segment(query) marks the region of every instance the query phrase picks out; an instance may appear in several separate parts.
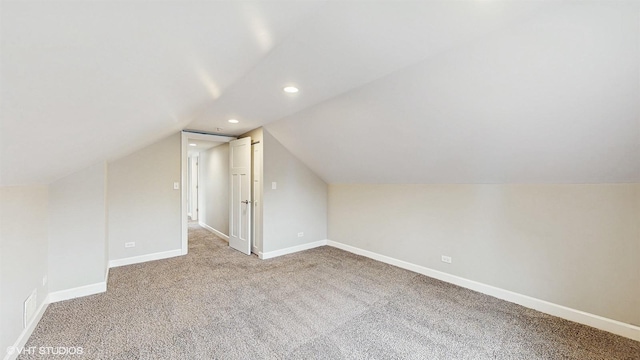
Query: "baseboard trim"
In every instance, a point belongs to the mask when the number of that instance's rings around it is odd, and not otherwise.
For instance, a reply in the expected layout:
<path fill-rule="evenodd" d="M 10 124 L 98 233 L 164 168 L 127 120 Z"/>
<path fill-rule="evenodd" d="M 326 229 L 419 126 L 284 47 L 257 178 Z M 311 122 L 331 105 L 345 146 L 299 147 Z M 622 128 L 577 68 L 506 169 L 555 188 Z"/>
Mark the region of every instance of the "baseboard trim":
<path fill-rule="evenodd" d="M 13 346 L 13 348 L 17 350 L 12 353 L 9 353 L 8 349 L 1 349 L 2 351 L 6 351 L 3 360 L 15 360 L 20 355 L 18 351 L 24 347 L 37 325 L 41 319 L 49 304 L 49 299 L 48 295 L 41 304 L 37 310 L 35 315 L 29 324 L 20 334 Z"/>
<path fill-rule="evenodd" d="M 109 273 L 108 267 L 105 272 L 105 278 L 104 282 L 74 288 L 50 293 L 46 296 L 44 300 L 36 312 L 36 314 L 27 327 L 21 333 L 13 346 L 15 350 L 23 348 L 41 319 L 49 304 L 57 302 L 76 298 L 101 293 L 106 292 Z M 20 355 L 17 350 L 12 354 L 6 353 L 4 360 L 14 360 Z"/>
<path fill-rule="evenodd" d="M 105 281 L 101 282 L 78 287 L 49 293 L 48 300 L 49 303 L 53 303 L 66 300 L 92 295 L 100 293 L 106 292 L 106 282 Z"/>
<path fill-rule="evenodd" d="M 199 222 L 199 225 L 205 229 L 213 233 L 217 236 L 229 242 L 229 237 L 223 233 L 202 222 Z"/>
<path fill-rule="evenodd" d="M 108 264 L 109 268 L 129 265 L 151 261 L 165 259 L 169 258 L 183 255 L 182 249 L 177 249 L 168 251 L 149 254 L 120 259 L 110 260 Z"/>
<path fill-rule="evenodd" d="M 319 240 L 319 241 L 303 244 L 295 246 L 273 251 L 267 252 L 259 252 L 258 257 L 263 260 L 285 255 L 294 253 L 314 248 L 327 245 L 327 240 Z"/>
<path fill-rule="evenodd" d="M 589 326 L 635 340 L 640 342 L 640 327 L 589 313 L 517 293 L 432 269 L 352 246 L 334 241 L 326 240 L 327 245 L 405 269 L 443 281 L 466 288 L 545 313 Z"/>

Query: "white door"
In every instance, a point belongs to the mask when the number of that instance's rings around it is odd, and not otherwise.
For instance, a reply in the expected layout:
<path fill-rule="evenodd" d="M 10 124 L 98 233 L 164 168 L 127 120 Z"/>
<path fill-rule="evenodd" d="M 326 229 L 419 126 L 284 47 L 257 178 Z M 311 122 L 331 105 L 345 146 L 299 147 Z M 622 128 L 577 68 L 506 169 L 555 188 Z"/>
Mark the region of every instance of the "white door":
<path fill-rule="evenodd" d="M 251 194 L 251 137 L 230 141 L 230 178 L 229 241 L 229 245 L 233 248 L 248 255 L 251 254 L 251 205 L 252 201 Z"/>

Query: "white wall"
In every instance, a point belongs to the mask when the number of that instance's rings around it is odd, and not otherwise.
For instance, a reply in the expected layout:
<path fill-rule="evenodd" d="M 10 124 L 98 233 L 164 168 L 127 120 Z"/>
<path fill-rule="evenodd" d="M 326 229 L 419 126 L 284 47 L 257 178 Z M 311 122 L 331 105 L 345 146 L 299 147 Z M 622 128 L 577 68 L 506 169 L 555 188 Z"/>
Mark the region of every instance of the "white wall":
<path fill-rule="evenodd" d="M 190 154 L 187 159 L 188 165 L 187 179 L 188 189 L 188 194 L 187 201 L 188 203 L 187 210 L 190 220 L 198 220 L 199 215 L 198 212 L 198 183 L 198 159 L 199 157 L 197 153 L 193 154 Z"/>
<path fill-rule="evenodd" d="M 640 184 L 598 185 L 386 185 L 332 184 L 329 188 L 329 239 L 391 257 L 550 302 L 623 322 L 640 325 Z M 453 257 L 453 264 L 441 263 L 441 254 Z"/>
<path fill-rule="evenodd" d="M 7 347 L 13 345 L 23 330 L 23 303 L 33 290 L 37 288 L 37 306 L 42 305 L 48 293 L 48 286 L 42 284 L 43 276 L 47 275 L 48 228 L 48 188 L 44 186 L 27 186 L 23 187 L 0 187 L 0 357 L 4 357 Z"/>
<path fill-rule="evenodd" d="M 54 292 L 104 282 L 106 269 L 105 265 L 107 256 L 105 251 L 106 229 L 106 163 L 100 163 L 70 175 L 51 184 L 49 189 L 49 291 Z"/>
<path fill-rule="evenodd" d="M 299 245 L 327 239 L 327 184 L 276 140 L 266 129 L 263 134 L 263 167 L 264 183 L 263 206 L 263 252 L 269 252 Z M 272 182 L 277 182 L 277 190 L 272 190 Z M 304 237 L 300 238 L 296 235 L 300 232 L 304 232 Z"/>
<path fill-rule="evenodd" d="M 173 189 L 173 182 L 181 182 L 181 134 L 176 133 L 141 150 L 108 164 L 108 203 L 109 259 L 110 261 L 174 250 L 181 250 L 181 191 Z M 126 242 L 136 242 L 135 247 L 129 248 L 123 247 Z"/>
<path fill-rule="evenodd" d="M 199 160 L 200 175 L 199 184 L 199 208 L 200 222 L 228 236 L 229 220 L 229 144 L 225 143 L 200 153 Z"/>
<path fill-rule="evenodd" d="M 237 137 L 240 138 L 251 137 L 252 141 L 252 143 L 257 142 L 261 142 L 263 141 L 264 133 L 264 128 L 260 127 L 250 131 L 239 136 Z"/>

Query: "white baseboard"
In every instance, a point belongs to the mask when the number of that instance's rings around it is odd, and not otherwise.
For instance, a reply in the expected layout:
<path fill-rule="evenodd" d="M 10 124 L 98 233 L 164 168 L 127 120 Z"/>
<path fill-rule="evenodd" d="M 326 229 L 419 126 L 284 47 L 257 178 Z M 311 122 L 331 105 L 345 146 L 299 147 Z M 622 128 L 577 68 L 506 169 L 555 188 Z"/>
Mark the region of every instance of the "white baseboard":
<path fill-rule="evenodd" d="M 261 259 L 268 259 L 297 252 L 306 250 L 318 247 L 327 245 L 327 240 L 319 240 L 319 241 L 303 244 L 295 246 L 273 251 L 267 252 L 259 252 L 257 256 Z"/>
<path fill-rule="evenodd" d="M 105 271 L 104 281 L 102 282 L 54 292 L 50 292 L 37 310 L 36 314 L 27 327 L 21 333 L 13 346 L 16 351 L 12 353 L 6 352 L 3 360 L 14 360 L 19 356 L 19 352 L 24 346 L 42 317 L 49 304 L 57 302 L 95 294 L 106 292 L 109 274 L 109 268 L 113 267 L 154 260 L 167 258 L 175 256 L 181 255 L 181 249 L 165 252 L 111 261 L 109 261 L 109 267 Z"/>
<path fill-rule="evenodd" d="M 109 273 L 108 267 L 105 272 L 105 278 L 104 282 L 89 285 L 76 288 L 49 293 L 43 302 L 37 310 L 36 314 L 27 327 L 22 332 L 13 346 L 14 349 L 22 349 L 32 334 L 47 308 L 50 303 L 101 293 L 106 291 Z M 11 354 L 6 353 L 4 360 L 15 360 L 19 355 L 18 350 L 17 350 Z"/>
<path fill-rule="evenodd" d="M 223 233 L 202 222 L 199 222 L 199 225 L 205 229 L 213 233 L 217 236 L 229 242 L 229 237 Z"/>
<path fill-rule="evenodd" d="M 54 292 L 50 292 L 48 296 L 48 302 L 51 303 L 62 301 L 90 295 L 106 292 L 106 282 L 97 283 L 74 288 Z"/>
<path fill-rule="evenodd" d="M 110 260 L 108 264 L 109 268 L 111 268 L 128 265 L 140 263 L 157 260 L 169 258 L 183 255 L 181 249 L 167 251 L 149 254 L 114 260 Z"/>
<path fill-rule="evenodd" d="M 10 353 L 9 349 L 0 349 L 0 350 L 5 352 L 4 360 L 15 360 L 19 356 L 19 352 L 25 345 L 38 324 L 47 308 L 49 303 L 48 295 L 37 310 L 35 315 L 32 319 L 29 324 L 21 333 L 16 341 L 13 346 L 14 352 Z"/>
<path fill-rule="evenodd" d="M 353 253 L 424 275 L 485 294 L 545 313 L 589 326 L 635 340 L 640 342 L 640 327 L 567 307 L 492 286 L 414 264 L 338 242 L 327 240 L 327 245 Z"/>

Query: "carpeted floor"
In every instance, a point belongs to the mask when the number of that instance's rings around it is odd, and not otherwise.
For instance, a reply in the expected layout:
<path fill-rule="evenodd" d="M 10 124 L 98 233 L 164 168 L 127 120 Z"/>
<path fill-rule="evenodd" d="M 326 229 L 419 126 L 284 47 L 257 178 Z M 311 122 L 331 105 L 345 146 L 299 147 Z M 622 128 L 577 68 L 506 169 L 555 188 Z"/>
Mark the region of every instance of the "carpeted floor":
<path fill-rule="evenodd" d="M 229 248 L 227 243 L 195 225 L 190 225 L 189 252 L 187 256 L 111 269 L 107 293 L 51 304 L 26 346 L 83 347 L 83 355 L 66 357 L 80 359 L 458 359 L 640 359 L 640 343 L 547 315 L 484 295 L 333 248 L 324 247 L 265 261 L 244 255 Z M 57 357 L 22 354 L 20 359 Z"/>

